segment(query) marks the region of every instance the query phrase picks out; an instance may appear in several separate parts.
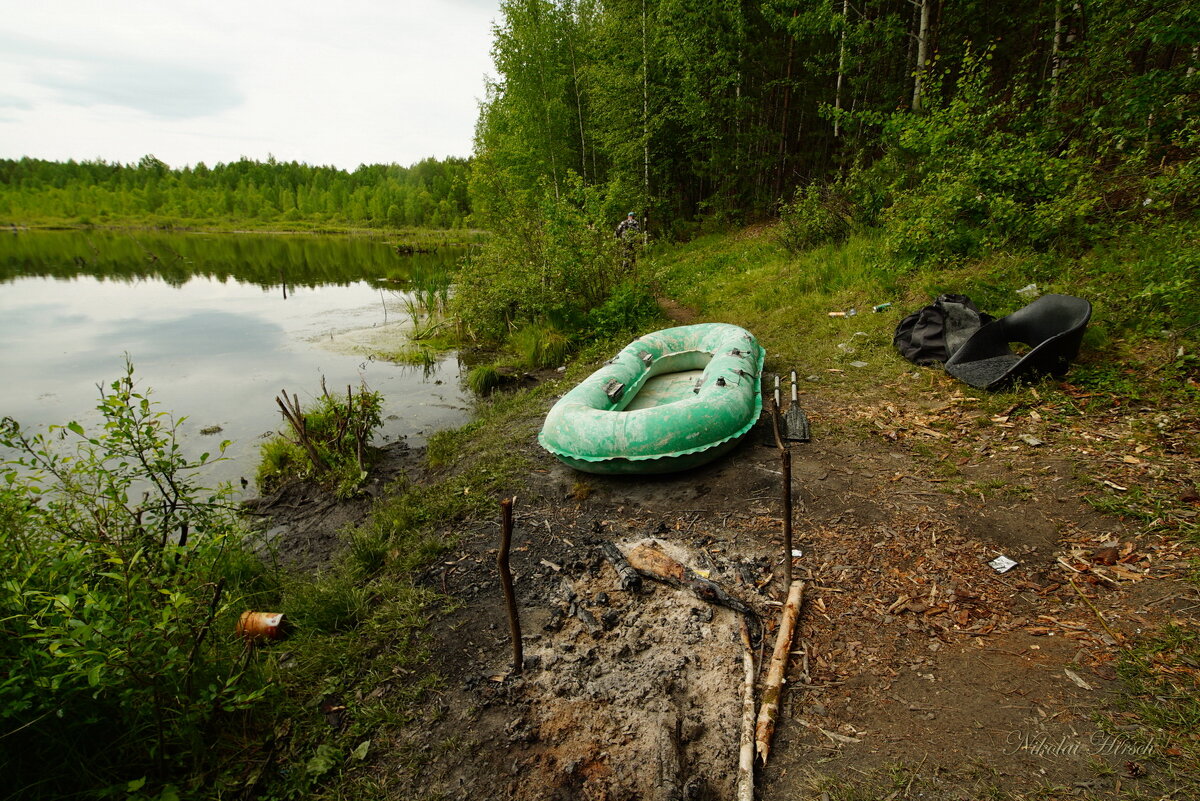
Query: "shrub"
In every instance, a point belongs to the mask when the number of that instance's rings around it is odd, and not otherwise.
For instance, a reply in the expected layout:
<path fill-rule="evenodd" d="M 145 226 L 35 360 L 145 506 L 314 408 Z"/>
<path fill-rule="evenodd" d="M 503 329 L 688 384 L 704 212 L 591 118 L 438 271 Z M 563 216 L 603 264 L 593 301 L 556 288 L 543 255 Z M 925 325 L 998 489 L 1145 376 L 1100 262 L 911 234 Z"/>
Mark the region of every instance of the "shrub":
<path fill-rule="evenodd" d="M 471 260 L 461 265 L 457 289 L 451 300 L 451 309 L 465 338 L 497 344 L 506 340 L 512 331 L 532 324 L 539 327 L 546 320 L 581 322 L 584 314 L 605 301 L 614 287 L 623 279 L 619 249 L 608 218 L 606 197 L 596 187 L 585 187 L 575 175 L 558 195 L 545 187 L 512 200 L 488 243 L 473 253 Z M 472 178 L 486 181 L 486 174 Z"/>
<path fill-rule="evenodd" d="M 262 570 L 242 551 L 242 533 L 232 509 L 228 487 L 211 490 L 199 487 L 193 475 L 210 457 L 188 460 L 176 440 L 176 422 L 154 408 L 147 393 L 136 392 L 131 364 L 99 401 L 104 426 L 93 436 L 75 422 L 30 436 L 10 417 L 0 427 L 0 445 L 15 453 L 0 465 L 0 658 L 4 663 L 0 692 L 0 768 L 8 793 L 46 797 L 99 792 L 107 786 L 159 786 L 186 771 L 204 771 L 214 730 L 228 714 L 254 707 L 266 692 L 228 634 Z"/>
<path fill-rule="evenodd" d="M 840 244 L 849 237 L 851 230 L 851 211 L 849 202 L 838 186 L 808 184 L 798 188 L 792 202 L 781 207 L 780 241 L 789 251 L 796 253 L 827 243 Z"/>
<path fill-rule="evenodd" d="M 485 396 L 491 393 L 500 383 L 500 374 L 494 365 L 481 365 L 473 368 L 469 371 L 466 381 L 468 387 L 475 395 Z"/>
<path fill-rule="evenodd" d="M 323 393 L 308 409 L 301 409 L 297 397 L 276 399 L 288 424 L 287 431 L 264 443 L 257 478 L 260 489 L 269 491 L 289 479 L 310 477 L 332 488 L 339 498 L 351 497 L 366 478 L 372 452 L 369 445 L 375 430 L 381 423 L 382 395 L 368 389 L 363 385 L 356 396 L 348 386 L 346 396 L 330 394 L 323 386 Z"/>
<path fill-rule="evenodd" d="M 619 338 L 624 335 L 640 333 L 642 328 L 659 313 L 659 308 L 652 293 L 642 286 L 630 282 L 626 282 L 617 287 L 605 302 L 589 311 L 586 317 L 585 330 L 587 339 L 591 341 L 602 341 Z"/>
<path fill-rule="evenodd" d="M 549 320 L 528 324 L 513 332 L 508 342 L 526 368 L 536 368 L 555 367 L 563 364 L 571 350 L 570 335 Z"/>

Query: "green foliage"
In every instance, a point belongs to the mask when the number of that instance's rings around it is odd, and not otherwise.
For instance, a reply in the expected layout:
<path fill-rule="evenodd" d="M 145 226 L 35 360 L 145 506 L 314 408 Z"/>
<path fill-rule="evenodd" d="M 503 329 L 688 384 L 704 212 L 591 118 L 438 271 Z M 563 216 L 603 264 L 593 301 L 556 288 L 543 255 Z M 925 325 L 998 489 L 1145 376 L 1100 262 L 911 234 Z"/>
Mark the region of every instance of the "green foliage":
<path fill-rule="evenodd" d="M 471 209 L 467 188 L 471 162 L 463 158 L 427 159 L 409 167 L 394 165 L 362 165 L 352 172 L 291 162 L 241 160 L 208 168 L 203 164 L 173 169 L 150 155 L 133 164 L 82 161 L 52 162 L 36 159 L 0 159 L 0 215 L 12 222 L 75 222 L 88 225 L 94 216 L 103 223 L 151 223 L 170 228 L 185 220 L 189 224 L 249 220 L 295 227 L 300 223 L 384 228 L 412 227 L 442 229 L 470 227 Z"/>
<path fill-rule="evenodd" d="M 326 389 L 308 409 L 300 409 L 297 401 L 284 399 L 287 431 L 262 444 L 262 458 L 257 474 L 258 486 L 264 491 L 270 491 L 289 479 L 312 478 L 331 488 L 339 498 L 351 497 L 366 478 L 372 455 L 370 444 L 374 431 L 381 423 L 382 394 L 368 389 L 363 385 L 356 396 L 348 387 L 346 396 L 330 394 Z"/>
<path fill-rule="evenodd" d="M 469 371 L 466 381 L 468 388 L 475 394 L 479 396 L 485 396 L 491 393 L 500 383 L 500 374 L 494 365 L 478 365 Z"/>
<path fill-rule="evenodd" d="M 30 436 L 8 417 L 0 430 L 0 445 L 14 453 L 0 467 L 0 656 L 5 666 L 0 688 L 0 767 L 8 792 L 35 797 L 59 797 L 129 783 L 156 786 L 186 772 L 210 770 L 211 737 L 231 715 L 255 707 L 267 691 L 227 634 L 258 584 L 261 570 L 241 549 L 243 536 L 230 503 L 229 489 L 207 490 L 196 483 L 195 472 L 209 460 L 209 453 L 189 460 L 176 441 L 176 424 L 135 387 L 132 365 L 102 396 L 98 407 L 104 421 L 99 433 L 89 433 L 76 422 Z"/>
<path fill-rule="evenodd" d="M 629 338 L 643 333 L 645 327 L 659 315 L 659 307 L 652 293 L 644 286 L 631 282 L 625 282 L 615 288 L 607 300 L 587 313 L 584 329 L 585 336 L 589 341 L 600 342 Z"/>
<path fill-rule="evenodd" d="M 508 183 L 511 177 L 485 163 L 476 171 L 475 179 L 493 195 L 493 237 L 460 267 L 458 287 L 450 306 L 465 337 L 491 343 L 503 342 L 514 329 L 556 321 L 558 329 L 573 329 L 584 314 L 606 301 L 613 288 L 623 279 L 618 244 L 605 211 L 606 197 L 599 189 L 585 186 L 576 175 L 564 177 L 565 190 L 557 195 L 545 184 L 539 192 L 517 193 Z"/>
<path fill-rule="evenodd" d="M 568 334 L 552 323 L 529 323 L 513 332 L 509 339 L 509 345 L 515 352 L 521 361 L 522 366 L 529 368 L 541 368 L 562 366 L 571 348 L 571 341 Z"/>
<path fill-rule="evenodd" d="M 809 248 L 827 243 L 840 244 L 848 238 L 851 231 L 851 218 L 849 205 L 837 186 L 823 186 L 808 184 L 798 189 L 792 202 L 781 207 L 779 233 L 781 242 L 789 251 L 800 252 Z"/>

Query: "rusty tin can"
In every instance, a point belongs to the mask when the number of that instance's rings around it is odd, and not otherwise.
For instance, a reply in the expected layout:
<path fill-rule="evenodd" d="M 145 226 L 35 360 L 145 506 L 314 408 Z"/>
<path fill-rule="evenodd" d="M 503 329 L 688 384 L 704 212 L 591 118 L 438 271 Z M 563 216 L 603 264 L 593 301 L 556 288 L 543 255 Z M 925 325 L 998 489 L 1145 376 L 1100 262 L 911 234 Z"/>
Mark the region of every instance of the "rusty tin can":
<path fill-rule="evenodd" d="M 284 613 L 245 611 L 240 616 L 236 630 L 238 635 L 249 641 L 277 640 L 283 636 L 284 620 Z"/>

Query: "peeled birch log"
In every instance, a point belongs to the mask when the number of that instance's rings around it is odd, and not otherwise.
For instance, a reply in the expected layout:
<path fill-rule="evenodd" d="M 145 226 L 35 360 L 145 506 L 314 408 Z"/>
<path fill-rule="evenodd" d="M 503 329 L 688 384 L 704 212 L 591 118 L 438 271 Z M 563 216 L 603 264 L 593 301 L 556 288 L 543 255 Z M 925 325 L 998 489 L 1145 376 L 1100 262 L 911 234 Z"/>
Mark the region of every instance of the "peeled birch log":
<path fill-rule="evenodd" d="M 755 719 L 755 710 L 754 693 L 756 674 L 753 648 L 751 643 L 749 627 L 743 617 L 740 628 L 743 650 L 744 681 L 743 690 L 743 709 L 736 801 L 754 801 L 754 763 L 755 745 L 754 741 Z"/>
<path fill-rule="evenodd" d="M 756 744 L 761 763 L 766 764 L 774 731 L 789 655 L 794 637 L 795 626 L 803 596 L 804 582 L 795 580 L 790 586 L 786 602 L 783 609 L 780 624 L 772 657 L 763 690 L 762 703 L 758 716 L 756 730 Z"/>

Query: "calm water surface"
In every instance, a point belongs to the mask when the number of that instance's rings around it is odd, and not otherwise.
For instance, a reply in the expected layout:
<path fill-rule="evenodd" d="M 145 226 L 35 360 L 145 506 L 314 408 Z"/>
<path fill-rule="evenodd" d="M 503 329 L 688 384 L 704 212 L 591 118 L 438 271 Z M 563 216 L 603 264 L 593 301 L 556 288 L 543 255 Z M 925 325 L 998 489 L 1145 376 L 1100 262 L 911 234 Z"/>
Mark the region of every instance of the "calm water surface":
<path fill-rule="evenodd" d="M 231 481 L 254 477 L 261 437 L 277 428 L 281 419 L 273 398 L 285 388 L 304 399 L 319 395 L 322 376 L 332 393 L 363 382 L 385 395 L 383 437 L 422 444 L 429 433 L 467 421 L 469 400 L 461 385 L 458 361 L 452 355 L 428 370 L 368 359 L 369 350 L 399 350 L 409 318 L 404 301 L 414 288 L 448 280 L 449 270 L 464 251 L 447 249 L 429 255 L 403 256 L 380 238 L 362 237 L 76 232 L 0 233 L 0 414 L 14 417 L 31 431 L 76 420 L 90 428 L 97 424 L 98 384 L 108 385 L 123 373 L 126 353 L 134 364 L 139 387 L 150 388 L 161 409 L 188 418 L 180 430 L 189 453 L 215 449 L 222 439 L 233 439 L 228 462 L 215 466 L 207 478 Z M 200 435 L 200 429 L 220 426 L 219 435 Z"/>

